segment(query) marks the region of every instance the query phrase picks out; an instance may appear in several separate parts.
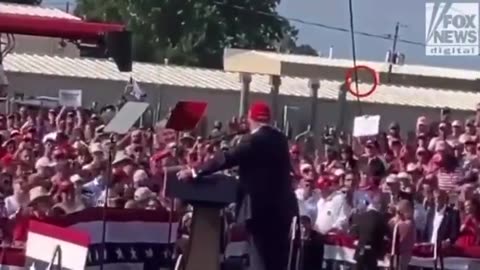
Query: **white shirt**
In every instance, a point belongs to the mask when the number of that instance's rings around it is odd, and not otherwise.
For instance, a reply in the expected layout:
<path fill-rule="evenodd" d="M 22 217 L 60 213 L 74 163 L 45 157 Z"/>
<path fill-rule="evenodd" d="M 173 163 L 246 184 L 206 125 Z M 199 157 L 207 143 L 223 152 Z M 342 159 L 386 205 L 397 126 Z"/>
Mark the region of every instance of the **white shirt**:
<path fill-rule="evenodd" d="M 104 194 L 105 187 L 104 180 L 103 182 L 102 176 L 97 176 L 91 181 L 83 185 L 83 189 L 87 191 L 89 193 L 86 197 L 87 200 L 91 206 L 99 206 L 97 205 L 99 201 L 100 199 L 101 201 L 103 192 Z"/>
<path fill-rule="evenodd" d="M 9 195 L 11 196 L 6 197 L 4 201 L 5 203 L 5 207 L 7 215 L 7 217 L 11 218 L 15 217 L 14 216 L 21 207 L 26 205 L 26 203 L 28 203 L 28 200 L 24 203 L 25 205 L 22 205 L 17 199 L 14 195 Z"/>
<path fill-rule="evenodd" d="M 353 207 L 358 211 L 365 211 L 370 203 L 371 199 L 368 193 L 368 192 L 361 190 L 355 190 L 353 193 Z"/>
<path fill-rule="evenodd" d="M 296 192 L 295 193 L 297 198 L 299 208 L 299 212 L 300 216 L 307 216 L 312 220 L 310 221 L 314 221 L 316 220 L 317 210 L 317 204 L 320 197 L 318 190 L 313 191 L 311 196 L 305 198 L 305 191 L 303 188 L 299 188 L 294 191 Z"/>
<path fill-rule="evenodd" d="M 268 126 L 267 124 L 260 124 L 258 127 L 250 131 L 252 132 L 249 133 L 253 134 L 257 132 L 263 127 Z"/>
<path fill-rule="evenodd" d="M 417 231 L 418 230 L 423 231 L 426 225 L 427 219 L 427 212 L 425 208 L 421 203 L 415 202 L 414 205 L 414 218 Z"/>
<path fill-rule="evenodd" d="M 432 235 L 430 241 L 430 243 L 435 244 L 437 241 L 438 231 L 443 220 L 446 207 L 445 205 L 441 210 L 435 212 L 435 213 L 433 221 L 433 226 Z"/>
<path fill-rule="evenodd" d="M 314 226 L 314 229 L 322 234 L 326 234 L 329 231 L 333 229 L 338 229 L 343 230 L 347 224 L 349 215 L 351 211 L 350 207 L 347 202 L 346 194 L 339 192 L 329 196 L 328 198 L 319 198 L 317 205 L 317 215 Z"/>
<path fill-rule="evenodd" d="M 5 198 L 5 207 L 7 212 L 7 216 L 10 217 L 17 212 L 20 208 L 20 204 L 16 198 L 12 195 Z"/>

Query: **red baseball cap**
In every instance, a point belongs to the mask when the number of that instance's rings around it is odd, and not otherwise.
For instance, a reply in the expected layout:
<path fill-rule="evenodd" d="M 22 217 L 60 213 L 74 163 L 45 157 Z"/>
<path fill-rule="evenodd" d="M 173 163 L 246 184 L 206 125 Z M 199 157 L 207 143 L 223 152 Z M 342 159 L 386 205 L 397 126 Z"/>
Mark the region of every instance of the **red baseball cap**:
<path fill-rule="evenodd" d="M 324 176 L 320 176 L 317 181 L 317 188 L 321 190 L 328 188 L 329 188 L 333 185 L 331 177 L 327 175 L 322 175 Z"/>
<path fill-rule="evenodd" d="M 269 107 L 266 103 L 259 101 L 253 103 L 250 107 L 248 117 L 254 121 L 265 123 L 269 122 L 271 119 L 271 112 Z"/>

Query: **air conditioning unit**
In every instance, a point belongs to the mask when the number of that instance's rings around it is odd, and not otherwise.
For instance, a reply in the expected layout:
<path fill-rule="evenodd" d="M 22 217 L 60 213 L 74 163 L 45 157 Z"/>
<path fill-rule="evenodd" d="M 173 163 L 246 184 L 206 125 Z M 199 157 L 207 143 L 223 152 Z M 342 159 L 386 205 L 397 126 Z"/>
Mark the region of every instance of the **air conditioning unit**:
<path fill-rule="evenodd" d="M 404 65 L 406 56 L 404 55 L 406 54 L 401 53 L 397 53 L 399 52 L 395 53 L 394 60 L 394 64 L 399 65 Z"/>
<path fill-rule="evenodd" d="M 393 51 L 388 50 L 385 57 L 385 62 L 397 65 L 404 65 L 405 61 L 405 54 L 397 52 L 393 53 L 391 52 Z"/>
<path fill-rule="evenodd" d="M 392 53 L 389 49 L 386 53 L 385 60 L 386 63 L 392 63 L 392 57 L 393 59 L 392 54 Z"/>

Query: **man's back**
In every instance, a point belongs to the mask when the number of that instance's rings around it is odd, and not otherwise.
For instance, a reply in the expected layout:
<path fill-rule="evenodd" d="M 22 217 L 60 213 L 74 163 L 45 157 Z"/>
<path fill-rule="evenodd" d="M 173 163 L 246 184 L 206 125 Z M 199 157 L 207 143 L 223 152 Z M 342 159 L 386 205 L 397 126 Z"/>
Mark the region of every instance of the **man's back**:
<path fill-rule="evenodd" d="M 291 170 L 288 141 L 285 135 L 275 128 L 266 125 L 260 127 L 251 134 L 246 135 L 242 137 L 238 145 L 225 152 L 218 154 L 213 158 L 200 165 L 197 169 L 198 176 L 205 175 L 233 167 L 238 166 L 241 190 L 250 196 L 251 204 L 251 213 L 253 219 L 259 218 L 280 217 L 291 217 L 296 214 L 298 208 L 292 185 L 290 174 Z"/>
<path fill-rule="evenodd" d="M 381 212 L 374 210 L 370 209 L 363 213 L 358 216 L 356 222 L 354 232 L 358 238 L 358 247 L 370 246 L 372 252 L 379 256 L 383 255 L 382 252 L 384 249 L 384 238 L 388 235 L 389 231 L 388 225 L 385 216 Z"/>
<path fill-rule="evenodd" d="M 239 163 L 239 175 L 244 186 L 245 191 L 250 195 L 252 202 L 252 216 L 256 210 L 263 212 L 263 210 L 272 211 L 272 207 L 281 210 L 286 211 L 291 208 L 291 204 L 296 202 L 293 190 L 290 173 L 291 167 L 287 137 L 278 130 L 268 126 L 260 128 L 255 132 L 242 138 L 241 144 L 246 145 L 250 148 L 250 154 Z"/>

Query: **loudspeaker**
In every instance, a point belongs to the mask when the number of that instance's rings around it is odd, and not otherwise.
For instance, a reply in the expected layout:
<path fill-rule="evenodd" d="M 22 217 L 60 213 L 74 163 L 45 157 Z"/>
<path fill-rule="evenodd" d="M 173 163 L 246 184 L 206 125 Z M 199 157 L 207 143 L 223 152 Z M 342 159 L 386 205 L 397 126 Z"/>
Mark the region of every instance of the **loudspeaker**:
<path fill-rule="evenodd" d="M 132 72 L 132 35 L 130 31 L 125 30 L 121 32 L 111 32 L 107 33 L 106 38 L 107 51 L 108 55 L 113 58 L 120 72 Z"/>

